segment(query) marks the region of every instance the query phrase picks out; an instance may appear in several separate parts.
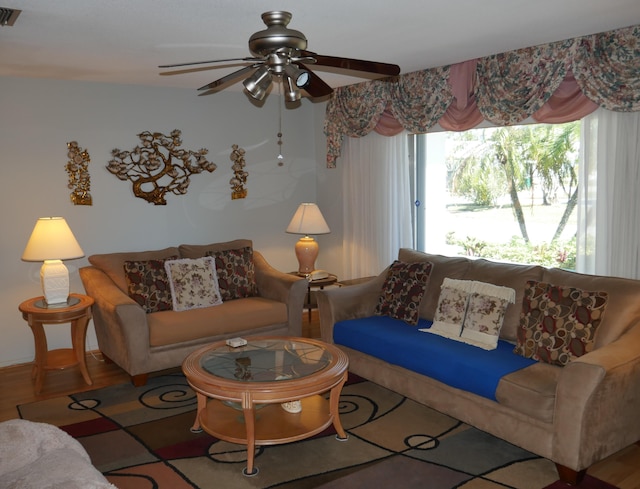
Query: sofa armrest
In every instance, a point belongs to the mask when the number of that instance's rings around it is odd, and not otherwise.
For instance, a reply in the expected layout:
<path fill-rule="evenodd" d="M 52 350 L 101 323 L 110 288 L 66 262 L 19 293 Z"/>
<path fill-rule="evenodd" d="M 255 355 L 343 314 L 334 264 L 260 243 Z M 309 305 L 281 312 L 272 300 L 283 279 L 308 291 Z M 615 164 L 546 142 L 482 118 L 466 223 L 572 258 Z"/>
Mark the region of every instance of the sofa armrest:
<path fill-rule="evenodd" d="M 564 367 L 558 382 L 554 423 L 553 460 L 575 470 L 581 470 L 602 459 L 640 440 L 640 363 L 640 323 L 637 323 L 618 339 L 581 357 Z"/>
<path fill-rule="evenodd" d="M 260 253 L 254 250 L 254 265 L 259 296 L 287 304 L 289 331 L 289 336 L 302 336 L 302 315 L 307 287 L 307 283 L 306 279 L 290 274 L 282 272 L 272 267 Z"/>
<path fill-rule="evenodd" d="M 150 342 L 146 314 L 143 308 L 125 293 L 101 270 L 92 266 L 80 268 L 79 273 L 85 289 L 86 293 L 94 299 L 93 312 L 93 321 L 100 350 L 108 357 L 131 375 L 146 373 L 142 367 L 149 355 L 149 348 Z"/>
<path fill-rule="evenodd" d="M 320 321 L 321 337 L 325 342 L 333 343 L 333 327 L 335 323 L 344 320 L 373 316 L 387 272 L 385 269 L 381 274 L 366 282 L 354 285 L 344 286 L 339 288 L 317 291 L 317 298 Z"/>

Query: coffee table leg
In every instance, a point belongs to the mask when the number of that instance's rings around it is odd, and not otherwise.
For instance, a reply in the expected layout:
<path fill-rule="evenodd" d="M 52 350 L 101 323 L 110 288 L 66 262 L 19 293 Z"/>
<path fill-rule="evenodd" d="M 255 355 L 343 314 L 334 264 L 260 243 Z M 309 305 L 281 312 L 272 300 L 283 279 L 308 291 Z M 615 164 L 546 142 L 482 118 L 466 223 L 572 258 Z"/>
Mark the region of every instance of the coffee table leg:
<path fill-rule="evenodd" d="M 340 383 L 331 389 L 330 394 L 330 413 L 333 418 L 333 425 L 337 433 L 336 438 L 340 441 L 346 441 L 348 437 L 343 428 L 340 420 L 339 411 L 339 402 L 342 389 L 348 377 L 348 372 L 345 371 L 344 375 Z"/>
<path fill-rule="evenodd" d="M 243 474 L 250 477 L 254 476 L 258 473 L 258 469 L 254 467 L 255 449 L 255 413 L 253 403 L 250 395 L 246 394 L 243 397 L 243 411 L 246 431 L 247 449 L 247 467 L 243 470 Z"/>
<path fill-rule="evenodd" d="M 196 392 L 197 402 L 197 410 L 195 418 L 194 423 L 190 429 L 191 433 L 200 433 L 203 431 L 200 422 L 200 416 L 201 412 L 205 409 L 207 402 L 207 397 L 199 392 Z"/>

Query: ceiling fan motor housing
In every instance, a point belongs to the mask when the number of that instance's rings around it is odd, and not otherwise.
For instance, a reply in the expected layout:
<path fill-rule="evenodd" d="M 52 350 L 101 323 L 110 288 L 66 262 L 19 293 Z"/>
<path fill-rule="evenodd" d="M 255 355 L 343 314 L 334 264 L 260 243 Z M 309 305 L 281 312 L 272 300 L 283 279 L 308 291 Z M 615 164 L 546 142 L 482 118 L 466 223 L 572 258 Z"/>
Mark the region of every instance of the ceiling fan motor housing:
<path fill-rule="evenodd" d="M 262 20 L 267 25 L 267 29 L 254 33 L 249 40 L 249 49 L 254 56 L 264 56 L 273 53 L 288 50 L 287 54 L 291 54 L 294 50 L 305 50 L 307 47 L 307 39 L 301 31 L 286 28 L 292 17 L 291 12 L 281 11 L 270 11 L 262 14 Z"/>

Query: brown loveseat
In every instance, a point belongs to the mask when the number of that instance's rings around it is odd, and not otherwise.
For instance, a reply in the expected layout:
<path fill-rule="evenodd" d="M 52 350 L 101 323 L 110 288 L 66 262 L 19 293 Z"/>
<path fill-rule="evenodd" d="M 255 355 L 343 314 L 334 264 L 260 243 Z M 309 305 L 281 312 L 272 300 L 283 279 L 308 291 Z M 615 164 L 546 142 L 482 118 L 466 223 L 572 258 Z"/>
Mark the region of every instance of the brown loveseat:
<path fill-rule="evenodd" d="M 306 280 L 277 270 L 270 266 L 261 254 L 254 250 L 250 240 L 240 239 L 234 241 L 201 245 L 181 245 L 160 250 L 93 255 L 88 258 L 91 266 L 81 268 L 79 272 L 87 294 L 94 299 L 93 318 L 99 348 L 103 355 L 130 374 L 135 385 L 146 384 L 148 373 L 181 365 L 187 355 L 202 345 L 223 339 L 256 335 L 276 335 L 301 336 L 303 302 L 307 289 Z M 233 253 L 244 258 L 247 270 L 253 269 L 255 278 L 255 290 L 242 297 L 224 301 L 219 305 L 181 310 L 159 310 L 151 313 L 129 295 L 130 289 L 124 263 L 149 263 L 171 259 L 194 259 L 226 252 Z M 233 277 L 237 267 L 227 276 L 230 286 L 239 277 Z"/>
<path fill-rule="evenodd" d="M 640 440 L 640 281 L 575 273 L 564 270 L 427 254 L 403 248 L 398 254 L 401 262 L 431 262 L 433 266 L 424 298 L 419 307 L 421 320 L 433 320 L 444 278 L 480 281 L 516 289 L 515 303 L 508 307 L 500 334 L 500 340 L 516 344 L 526 284 L 530 281 L 605 293 L 609 296 L 605 311 L 597 330 L 592 350 L 562 366 L 539 361 L 498 379 L 495 400 L 454 387 L 413 370 L 360 351 L 371 347 L 370 328 L 362 328 L 354 337 L 352 347 L 341 346 L 349 355 L 350 371 L 550 460 L 556 463 L 561 479 L 573 483 L 579 481 L 589 466 Z M 318 298 L 322 338 L 333 343 L 343 324 L 352 325 L 373 317 L 375 321 L 386 321 L 391 318 L 376 316 L 374 311 L 386 277 L 386 271 L 366 283 L 320 292 Z M 410 332 L 416 342 L 429 341 L 437 335 Z M 381 355 L 395 347 L 388 343 L 380 351 Z M 416 328 L 400 321 L 396 328 Z M 507 355 L 511 353 L 511 345 L 503 345 Z M 455 340 L 438 337 L 438 341 L 451 342 Z M 429 362 L 430 358 L 423 356 L 421 361 Z"/>

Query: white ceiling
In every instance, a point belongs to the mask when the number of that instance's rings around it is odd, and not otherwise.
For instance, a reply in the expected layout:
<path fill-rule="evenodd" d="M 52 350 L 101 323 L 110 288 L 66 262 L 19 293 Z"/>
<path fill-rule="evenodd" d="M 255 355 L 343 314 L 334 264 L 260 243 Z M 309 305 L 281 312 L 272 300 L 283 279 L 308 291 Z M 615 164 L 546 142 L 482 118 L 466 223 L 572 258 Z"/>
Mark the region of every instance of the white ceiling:
<path fill-rule="evenodd" d="M 265 28 L 259 15 L 267 10 L 288 10 L 294 15 L 289 27 L 303 32 L 309 40 L 308 49 L 321 54 L 399 64 L 404 73 L 458 62 L 524 47 L 640 24 L 640 0 L 241 0 L 0 0 L 0 6 L 21 9 L 21 13 L 14 26 L 0 26 L 0 76 L 32 77 L 174 87 L 197 88 L 236 70 L 239 66 L 211 65 L 179 75 L 165 75 L 158 65 L 175 63 L 250 56 L 247 43 L 251 34 Z M 316 66 L 314 71 L 333 87 L 366 80 Z M 243 85 L 238 82 L 229 88 L 239 90 Z"/>

